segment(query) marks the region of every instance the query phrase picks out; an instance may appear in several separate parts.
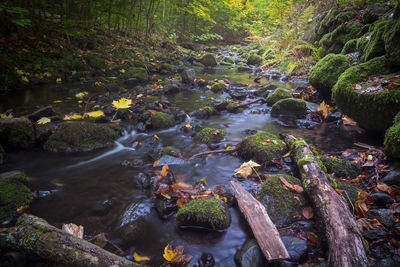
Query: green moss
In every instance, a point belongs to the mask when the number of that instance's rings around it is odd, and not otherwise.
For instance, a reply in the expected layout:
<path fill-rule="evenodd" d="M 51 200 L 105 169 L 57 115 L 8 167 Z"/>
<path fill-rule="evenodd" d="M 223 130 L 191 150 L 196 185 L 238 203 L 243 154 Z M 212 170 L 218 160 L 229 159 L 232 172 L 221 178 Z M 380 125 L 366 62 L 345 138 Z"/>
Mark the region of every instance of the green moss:
<path fill-rule="evenodd" d="M 396 158 L 400 158 L 400 122 L 399 122 L 390 127 L 386 132 L 384 142 L 385 153 L 390 156 Z M 396 116 L 396 118 L 398 117 L 400 116 Z"/>
<path fill-rule="evenodd" d="M 332 91 L 332 95 L 333 99 L 342 112 L 358 122 L 360 126 L 368 130 L 375 131 L 382 131 L 388 128 L 392 123 L 393 118 L 400 110 L 400 88 L 385 91 L 377 93 L 371 93 L 361 94 L 352 88 L 353 85 L 363 81 L 370 76 L 373 76 L 391 73 L 391 67 L 385 56 L 381 56 L 373 59 L 365 63 L 347 69 L 339 78 Z"/>
<path fill-rule="evenodd" d="M 358 39 L 352 39 L 348 41 L 347 41 L 344 46 L 341 52 L 341 54 L 345 54 L 344 55 L 349 53 L 356 52 L 357 50 L 357 43 Z"/>
<path fill-rule="evenodd" d="M 352 179 L 358 176 L 361 172 L 361 168 L 360 164 L 356 163 L 349 162 L 348 160 L 344 159 L 342 159 L 330 156 L 324 156 L 320 157 L 320 159 L 326 168 L 328 173 L 334 173 L 338 177 L 346 178 L 350 178 Z"/>
<path fill-rule="evenodd" d="M 286 149 L 285 143 L 276 136 L 272 134 L 265 132 L 261 132 L 256 134 L 245 137 L 240 143 L 238 153 L 240 157 L 246 160 L 251 159 L 255 160 L 259 163 L 264 163 L 276 158 L 280 158 L 284 153 Z M 264 145 L 263 142 L 267 140 L 270 140 L 267 145 Z M 275 140 L 277 144 L 274 144 L 273 140 Z"/>
<path fill-rule="evenodd" d="M 86 58 L 87 63 L 93 68 L 96 69 L 101 69 L 106 67 L 105 60 L 98 56 L 94 55 L 88 55 Z"/>
<path fill-rule="evenodd" d="M 307 105 L 306 101 L 305 101 L 301 99 L 287 98 L 288 99 L 284 99 L 280 100 L 273 105 L 271 109 L 271 116 L 273 117 L 277 117 L 282 115 L 285 116 L 300 118 L 304 117 L 307 115 L 308 111 Z"/>
<path fill-rule="evenodd" d="M 396 124 L 400 122 L 400 112 L 398 113 L 397 114 L 394 118 L 393 120 L 393 124 Z"/>
<path fill-rule="evenodd" d="M 292 98 L 292 95 L 286 90 L 282 88 L 279 88 L 273 91 L 266 99 L 266 103 L 271 106 L 281 99 Z"/>
<path fill-rule="evenodd" d="M 217 62 L 213 54 L 209 53 L 205 53 L 200 57 L 199 62 L 203 64 L 204 66 L 213 67 L 217 66 Z"/>
<path fill-rule="evenodd" d="M 309 81 L 324 98 L 330 99 L 332 87 L 334 86 L 337 81 L 339 76 L 348 68 L 350 67 L 350 63 L 347 57 L 343 55 L 337 54 L 328 54 L 317 63 L 311 70 L 309 74 Z"/>
<path fill-rule="evenodd" d="M 368 61 L 372 59 L 373 58 L 384 55 L 386 51 L 385 50 L 385 44 L 383 39 L 383 35 L 388 21 L 378 21 L 374 26 L 372 33 L 370 33 L 370 39 L 364 48 L 362 57 L 362 61 Z"/>
<path fill-rule="evenodd" d="M 220 82 L 218 82 L 214 83 L 211 87 L 210 90 L 215 93 L 223 91 L 225 89 L 225 85 L 224 84 Z"/>
<path fill-rule="evenodd" d="M 215 113 L 215 109 L 211 106 L 204 106 L 199 109 L 202 109 L 207 112 L 208 115 L 211 115 Z"/>
<path fill-rule="evenodd" d="M 242 112 L 242 109 L 238 109 L 237 106 L 239 106 L 235 103 L 231 103 L 227 105 L 226 108 L 227 111 L 233 113 L 238 113 Z"/>
<path fill-rule="evenodd" d="M 0 176 L 0 221 L 10 216 L 12 216 L 16 213 L 16 209 L 21 206 L 28 205 L 33 199 L 31 191 L 28 187 L 29 183 L 24 173 L 17 171 L 10 171 L 12 172 L 1 173 Z"/>
<path fill-rule="evenodd" d="M 348 22 L 350 23 L 340 25 L 333 31 L 324 35 L 319 43 L 322 48 L 322 55 L 325 55 L 329 53 L 333 53 L 337 54 L 341 52 L 345 44 L 350 40 L 356 38 L 359 33 L 362 27 L 362 25 L 358 22 Z"/>
<path fill-rule="evenodd" d="M 310 157 L 306 157 L 302 158 L 297 161 L 297 165 L 300 169 L 304 164 L 312 162 L 312 156 Z"/>
<path fill-rule="evenodd" d="M 156 112 L 151 118 L 152 124 L 152 128 L 155 129 L 161 129 L 168 128 L 174 125 L 175 123 L 171 115 L 168 114 L 163 112 Z"/>
<path fill-rule="evenodd" d="M 129 70 L 128 68 L 124 74 L 124 76 L 127 78 L 134 78 L 142 80 L 147 80 L 148 78 L 147 70 L 145 68 L 141 67 L 130 67 Z"/>
<path fill-rule="evenodd" d="M 252 54 L 248 57 L 247 62 L 248 65 L 258 65 L 262 64 L 263 60 L 262 57 L 254 53 L 255 54 Z"/>
<path fill-rule="evenodd" d="M 215 230 L 221 230 L 225 229 L 229 226 L 231 219 L 227 211 L 227 207 L 223 202 L 212 197 L 202 198 L 192 200 L 188 203 L 181 207 L 178 211 L 176 215 L 176 219 L 178 226 L 195 226 L 202 227 Z"/>
<path fill-rule="evenodd" d="M 173 148 L 169 146 L 168 147 L 164 147 L 160 150 L 159 154 L 160 156 L 164 155 L 168 155 L 172 156 L 177 157 L 179 153 Z"/>
<path fill-rule="evenodd" d="M 305 203 L 304 197 L 284 188 L 283 184 L 279 177 L 281 176 L 285 178 L 288 182 L 294 185 L 297 184 L 301 184 L 301 181 L 293 176 L 281 174 L 277 174 L 275 175 L 271 175 L 263 182 L 260 190 L 257 196 L 258 200 L 266 207 L 268 214 L 271 218 L 274 223 L 280 226 L 291 221 L 291 220 L 298 212 Z M 293 196 L 299 195 L 299 201 Z"/>
<path fill-rule="evenodd" d="M 107 125 L 106 125 L 83 121 L 66 121 L 59 125 L 59 126 L 44 145 L 44 149 L 53 152 L 65 152 L 88 151 L 106 146 L 117 137 L 117 133 Z"/>
<path fill-rule="evenodd" d="M 336 182 L 337 189 L 340 189 L 345 191 L 346 192 L 341 195 L 343 197 L 346 202 L 346 203 L 350 201 L 353 206 L 356 201 L 357 201 L 358 193 L 360 189 L 357 187 L 351 184 L 336 179 L 332 179 Z M 352 208 L 350 204 L 349 206 L 350 210 Z"/>
<path fill-rule="evenodd" d="M 197 139 L 202 143 L 208 144 L 210 143 L 214 143 L 218 142 L 222 140 L 226 134 L 226 131 L 221 129 L 213 128 L 205 128 L 198 132 L 197 135 Z"/>
<path fill-rule="evenodd" d="M 17 149 L 25 149 L 32 145 L 34 137 L 34 131 L 31 123 L 28 119 L 24 118 L 13 118 L 11 119 L 0 119 L 0 142 L 3 147 L 7 150 L 8 149 L 12 150 Z"/>
<path fill-rule="evenodd" d="M 223 60 L 224 63 L 227 63 L 231 65 L 235 62 L 234 61 L 231 57 L 225 57 Z"/>
<path fill-rule="evenodd" d="M 384 34 L 385 50 L 386 51 L 388 60 L 395 66 L 399 67 L 400 65 L 400 51 L 399 47 L 400 39 L 400 5 L 398 4 L 397 4 L 393 17 L 387 24 L 385 30 Z"/>
<path fill-rule="evenodd" d="M 166 63 L 162 63 L 159 68 L 160 72 L 172 72 L 174 71 L 174 67 L 170 64 Z"/>

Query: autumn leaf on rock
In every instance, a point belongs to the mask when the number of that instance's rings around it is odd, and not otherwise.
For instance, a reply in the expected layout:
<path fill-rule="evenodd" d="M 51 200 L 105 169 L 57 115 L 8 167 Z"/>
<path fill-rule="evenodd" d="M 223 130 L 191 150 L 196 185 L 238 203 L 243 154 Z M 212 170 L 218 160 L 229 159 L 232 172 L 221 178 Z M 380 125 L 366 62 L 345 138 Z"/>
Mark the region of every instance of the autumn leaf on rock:
<path fill-rule="evenodd" d="M 117 108 L 115 109 L 120 109 L 129 108 L 132 103 L 132 100 L 130 99 L 122 98 L 117 101 L 118 100 L 114 100 L 112 103 L 113 107 Z"/>
<path fill-rule="evenodd" d="M 50 119 L 46 117 L 42 117 L 42 118 L 37 121 L 37 122 L 39 125 L 42 124 L 46 124 L 52 121 L 50 120 L 52 119 Z"/>
<path fill-rule="evenodd" d="M 259 168 L 261 165 L 251 160 L 250 161 L 243 163 L 239 168 L 234 171 L 234 176 L 240 176 L 244 178 L 247 178 L 251 176 L 252 175 L 255 168 Z"/>
<path fill-rule="evenodd" d="M 75 95 L 76 98 L 81 99 L 85 96 L 88 95 L 88 92 L 86 91 L 78 93 Z"/>
<path fill-rule="evenodd" d="M 162 167 L 161 174 L 164 178 L 168 173 L 168 169 L 169 169 L 168 165 L 165 165 Z"/>
<path fill-rule="evenodd" d="M 150 259 L 150 258 L 146 256 L 141 256 L 135 252 L 134 251 L 133 257 L 136 262 L 145 261 L 151 260 Z"/>
<path fill-rule="evenodd" d="M 164 249 L 164 253 L 163 255 L 164 259 L 173 264 L 179 266 L 183 266 L 190 262 L 190 261 L 192 257 L 191 255 L 183 254 L 184 249 L 183 246 L 177 246 L 174 250 L 173 248 L 169 243 Z"/>
<path fill-rule="evenodd" d="M 104 112 L 100 110 L 96 111 L 94 111 L 83 114 L 86 115 L 89 117 L 95 118 L 105 116 Z"/>
<path fill-rule="evenodd" d="M 376 226 L 381 225 L 379 221 L 376 218 L 372 219 L 365 218 L 361 218 L 357 220 L 356 221 L 357 225 L 361 232 L 363 232 L 365 230 L 370 230 L 374 228 Z"/>
<path fill-rule="evenodd" d="M 62 229 L 63 230 L 68 233 L 77 237 L 83 239 L 84 230 L 83 226 L 80 225 L 79 227 L 78 225 L 71 223 L 67 224 L 63 224 Z"/>
<path fill-rule="evenodd" d="M 102 248 L 103 248 L 107 245 L 108 241 L 107 238 L 104 233 L 100 233 L 102 234 L 99 234 L 93 237 L 93 238 L 90 242 Z"/>
<path fill-rule="evenodd" d="M 286 180 L 283 176 L 279 176 L 279 178 L 284 185 L 288 188 L 298 193 L 300 193 L 304 192 L 304 189 L 299 185 L 293 185 Z"/>

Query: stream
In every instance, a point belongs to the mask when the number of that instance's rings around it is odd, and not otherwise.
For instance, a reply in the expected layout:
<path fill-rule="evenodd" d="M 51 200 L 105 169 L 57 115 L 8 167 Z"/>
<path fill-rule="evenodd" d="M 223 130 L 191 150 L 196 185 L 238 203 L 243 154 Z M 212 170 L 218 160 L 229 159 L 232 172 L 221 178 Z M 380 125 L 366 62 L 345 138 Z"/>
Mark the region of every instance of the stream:
<path fill-rule="evenodd" d="M 336 122 L 313 123 L 307 120 L 290 123 L 270 117 L 270 108 L 263 104 L 253 104 L 240 113 L 230 113 L 224 111 L 207 119 L 202 120 L 190 117 L 190 113 L 214 99 L 230 98 L 227 93 L 216 94 L 207 89 L 198 88 L 163 97 L 173 105 L 188 114 L 186 122 L 165 130 L 140 133 L 128 126 L 124 129 L 123 134 L 111 147 L 83 153 L 53 153 L 47 152 L 38 147 L 27 151 L 7 153 L 6 161 L 0 168 L 0 172 L 18 169 L 25 172 L 31 179 L 40 196 L 31 206 L 28 212 L 43 218 L 57 227 L 69 222 L 84 226 L 86 238 L 104 232 L 112 242 L 127 251 L 131 256 L 134 252 L 150 257 L 150 266 L 160 266 L 164 261 L 162 255 L 165 246 L 169 243 L 175 246 L 180 245 L 184 247 L 185 253 L 194 256 L 188 266 L 194 266 L 204 252 L 214 256 L 215 266 L 235 266 L 234 256 L 245 240 L 252 236 L 251 230 L 237 207 L 230 207 L 232 223 L 226 231 L 216 232 L 199 230 L 177 229 L 173 216 L 166 220 L 160 218 L 153 206 L 153 197 L 150 190 L 138 189 L 133 180 L 139 175 L 154 176 L 153 159 L 149 156 L 155 148 L 151 144 L 154 140 L 154 134 L 160 138 L 155 147 L 160 148 L 170 146 L 187 157 L 206 149 L 182 130 L 183 124 L 196 123 L 204 127 L 212 127 L 224 129 L 227 133 L 224 140 L 218 144 L 218 149 L 236 145 L 250 131 L 266 131 L 274 134 L 289 133 L 304 139 L 315 146 L 319 151 L 334 153 L 350 148 L 355 141 L 376 142 L 363 134 L 347 130 Z M 73 97 L 76 93 L 84 90 L 92 94 L 104 93 L 104 89 L 83 83 L 68 83 L 60 85 L 47 85 L 25 90 L 16 90 L 0 97 L 0 110 L 13 109 L 15 115 L 25 115 L 35 110 L 38 106 L 52 104 L 57 113 L 64 114 L 81 108 Z M 196 159 L 185 164 L 169 165 L 170 169 L 180 180 L 190 185 L 205 177 L 209 187 L 230 182 L 234 171 L 243 163 L 239 158 L 228 154 L 217 154 L 209 157 Z M 130 203 L 141 199 L 146 218 L 146 226 L 141 228 L 137 238 L 127 242 L 118 230 L 120 218 Z M 204 72 L 200 67 L 194 68 L 198 77 L 209 80 L 222 79 L 245 84 L 254 84 L 254 77 L 247 72 L 239 72 L 229 66 L 222 66 L 211 72 Z M 306 81 L 286 82 L 278 79 L 270 82 L 280 87 L 291 89 L 306 85 Z M 123 162 L 143 161 L 141 166 L 130 166 Z M 319 104 L 309 103 L 309 108 L 315 110 Z M 268 84 L 267 80 L 263 79 L 260 84 Z M 63 100 L 63 103 L 52 103 L 57 100 Z M 278 169 L 271 169 L 272 172 L 282 172 Z"/>

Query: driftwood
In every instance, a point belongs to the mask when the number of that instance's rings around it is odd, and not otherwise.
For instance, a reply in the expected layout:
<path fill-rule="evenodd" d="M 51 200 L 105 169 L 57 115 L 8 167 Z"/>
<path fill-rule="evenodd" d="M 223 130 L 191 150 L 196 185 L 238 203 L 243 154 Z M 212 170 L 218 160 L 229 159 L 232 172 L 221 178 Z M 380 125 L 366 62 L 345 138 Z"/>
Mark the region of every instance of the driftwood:
<path fill-rule="evenodd" d="M 55 263 L 63 264 L 67 266 L 113 266 L 115 267 L 130 266 L 136 267 L 141 266 L 126 259 L 118 256 L 84 240 L 70 234 L 49 224 L 44 220 L 33 215 L 23 214 L 18 220 L 17 224 L 13 227 L 0 229 L 0 248 L 2 251 L 13 250 L 22 251 L 36 254 L 44 259 L 50 260 Z"/>
<path fill-rule="evenodd" d="M 225 149 L 209 151 L 198 153 L 192 156 L 189 160 L 191 160 L 195 158 L 196 157 L 203 156 L 211 154 L 228 153 L 232 153 L 237 151 L 238 149 L 239 148 L 236 148 L 232 149 Z"/>
<path fill-rule="evenodd" d="M 237 109 L 246 107 L 252 104 L 259 102 L 264 102 L 265 100 L 261 98 L 262 99 L 259 99 L 249 102 L 235 106 L 233 109 Z"/>
<path fill-rule="evenodd" d="M 333 188 L 319 164 L 317 159 L 308 145 L 303 139 L 297 139 L 293 136 L 289 135 L 284 136 L 285 141 L 291 148 L 292 154 L 300 172 L 305 189 L 322 216 L 326 227 L 326 232 L 329 243 L 329 257 L 328 262 L 329 266 L 339 266 L 343 267 L 350 266 L 368 266 L 368 261 L 366 255 L 363 239 L 352 214 L 347 207 L 345 202 Z"/>
<path fill-rule="evenodd" d="M 236 198 L 240 209 L 252 229 L 254 235 L 266 259 L 270 262 L 286 259 L 290 257 L 285 247 L 275 226 L 269 217 L 264 206 L 258 201 L 238 183 L 231 180 L 230 185 L 234 188 Z"/>

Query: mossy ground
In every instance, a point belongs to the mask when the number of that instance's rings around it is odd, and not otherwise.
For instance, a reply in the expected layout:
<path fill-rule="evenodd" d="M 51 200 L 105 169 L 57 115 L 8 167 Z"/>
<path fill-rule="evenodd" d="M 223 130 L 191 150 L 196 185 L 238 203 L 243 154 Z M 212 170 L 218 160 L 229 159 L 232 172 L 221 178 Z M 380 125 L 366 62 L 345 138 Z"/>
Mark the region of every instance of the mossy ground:
<path fill-rule="evenodd" d="M 221 129 L 213 128 L 205 128 L 198 132 L 197 135 L 197 139 L 202 143 L 207 144 L 214 143 L 218 142 L 222 140 L 226 134 L 226 131 Z"/>
<path fill-rule="evenodd" d="M 265 132 L 261 132 L 256 134 L 245 137 L 240 143 L 238 153 L 240 157 L 246 160 L 252 159 L 261 164 L 262 163 L 267 162 L 275 158 L 280 158 L 284 153 L 286 149 L 285 143 L 276 136 L 272 134 Z M 265 146 L 263 142 L 267 140 L 271 140 Z M 275 140 L 277 144 L 274 144 L 273 140 Z"/>
<path fill-rule="evenodd" d="M 286 90 L 282 88 L 279 88 L 273 91 L 266 99 L 266 103 L 271 106 L 281 99 L 292 98 L 292 95 Z"/>
<path fill-rule="evenodd" d="M 328 173 L 334 173 L 338 177 L 344 178 L 348 178 L 352 179 L 357 177 L 361 172 L 361 167 L 359 164 L 350 162 L 347 160 L 329 156 L 322 156 L 320 159 L 326 168 Z"/>
<path fill-rule="evenodd" d="M 214 230 L 221 230 L 225 229 L 230 225 L 231 219 L 229 214 L 225 203 L 212 197 L 202 198 L 192 200 L 188 203 L 181 207 L 178 211 L 176 215 L 176 219 L 178 226 L 196 226 Z"/>
<path fill-rule="evenodd" d="M 174 125 L 175 124 L 173 119 L 171 115 L 163 112 L 155 112 L 157 113 L 153 114 L 151 118 L 152 124 L 153 129 L 161 129 L 168 128 Z"/>

